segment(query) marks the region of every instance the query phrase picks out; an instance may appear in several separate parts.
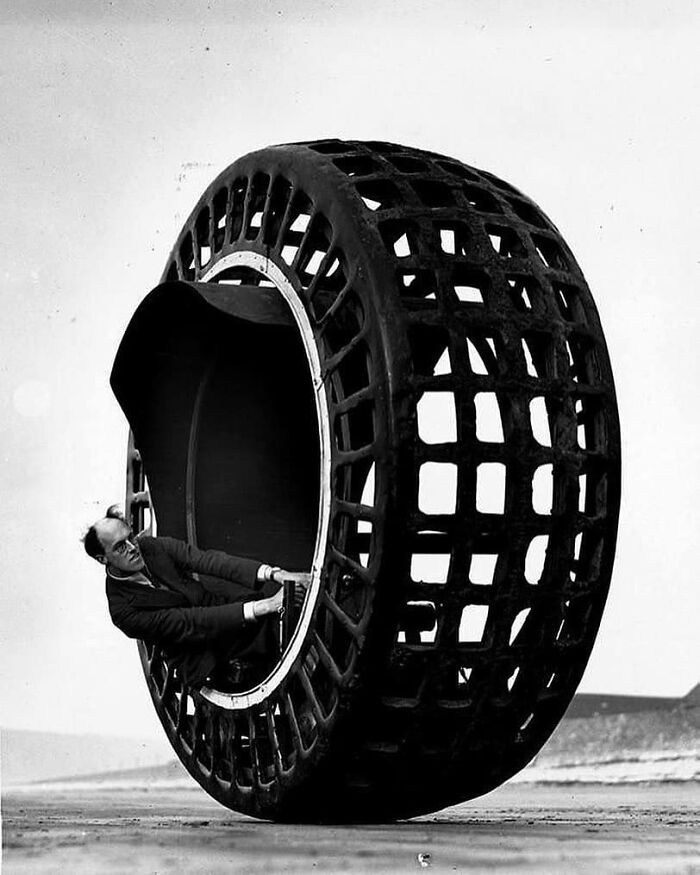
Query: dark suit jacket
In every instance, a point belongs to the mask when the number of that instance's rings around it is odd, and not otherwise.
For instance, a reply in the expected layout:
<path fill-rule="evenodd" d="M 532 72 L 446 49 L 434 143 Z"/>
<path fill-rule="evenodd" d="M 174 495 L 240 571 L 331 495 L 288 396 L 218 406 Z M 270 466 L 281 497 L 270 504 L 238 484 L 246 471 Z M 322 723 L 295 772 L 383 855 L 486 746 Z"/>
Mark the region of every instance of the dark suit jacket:
<path fill-rule="evenodd" d="M 203 551 L 173 538 L 140 536 L 139 545 L 150 578 L 162 588 L 154 588 L 126 579 L 122 581 L 107 574 L 106 590 L 112 622 L 128 636 L 160 646 L 168 660 L 179 667 L 184 681 L 194 686 L 203 682 L 223 654 L 243 656 L 258 653 L 269 645 L 269 623 L 257 623 L 244 627 L 243 602 L 265 597 L 278 590 L 279 584 L 257 582 L 256 577 L 260 562 L 212 550 Z M 190 572 L 206 575 L 200 582 Z"/>

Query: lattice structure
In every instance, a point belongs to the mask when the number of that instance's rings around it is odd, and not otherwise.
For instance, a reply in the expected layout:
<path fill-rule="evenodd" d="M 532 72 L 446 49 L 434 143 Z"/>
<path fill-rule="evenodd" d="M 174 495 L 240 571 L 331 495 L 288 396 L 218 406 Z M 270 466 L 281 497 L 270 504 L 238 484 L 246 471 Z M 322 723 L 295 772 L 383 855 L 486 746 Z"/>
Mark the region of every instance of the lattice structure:
<path fill-rule="evenodd" d="M 302 304 L 318 351 L 330 425 L 330 524 L 324 540 L 320 590 L 305 608 L 306 628 L 293 663 L 270 679 L 267 694 L 254 704 L 222 706 L 183 686 L 156 648 L 141 648 L 151 693 L 170 739 L 192 775 L 216 798 L 233 808 L 263 817 L 319 820 L 403 817 L 425 812 L 486 792 L 519 770 L 537 752 L 560 719 L 580 679 L 599 625 L 612 569 L 619 507 L 620 441 L 612 374 L 598 315 L 582 273 L 554 225 L 531 200 L 497 177 L 445 157 L 392 144 L 330 141 L 271 148 L 244 157 L 227 169 L 205 192 L 177 240 L 163 280 L 271 287 L 270 273 L 231 260 L 233 253 L 253 253 L 282 271 Z"/>

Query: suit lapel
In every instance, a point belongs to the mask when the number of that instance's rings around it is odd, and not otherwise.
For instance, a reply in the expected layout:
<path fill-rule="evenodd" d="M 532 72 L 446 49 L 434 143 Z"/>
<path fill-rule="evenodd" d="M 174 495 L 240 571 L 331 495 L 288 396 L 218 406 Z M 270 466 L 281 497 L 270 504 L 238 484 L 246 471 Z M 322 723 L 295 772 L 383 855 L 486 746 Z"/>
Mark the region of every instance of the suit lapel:
<path fill-rule="evenodd" d="M 142 554 L 150 576 L 157 583 L 169 590 L 173 594 L 177 594 L 179 599 L 184 599 L 189 604 L 198 604 L 200 594 L 198 584 L 193 580 L 183 577 L 171 557 L 158 543 L 156 539 L 148 538 L 142 544 Z M 151 590 L 158 593 L 160 590 Z"/>
<path fill-rule="evenodd" d="M 134 604 L 143 607 L 154 608 L 182 606 L 190 604 L 189 600 L 180 592 L 164 588 L 155 588 L 136 582 L 127 579 L 123 580 L 116 579 L 108 576 L 108 593 L 113 592 L 119 597 L 125 597 Z"/>

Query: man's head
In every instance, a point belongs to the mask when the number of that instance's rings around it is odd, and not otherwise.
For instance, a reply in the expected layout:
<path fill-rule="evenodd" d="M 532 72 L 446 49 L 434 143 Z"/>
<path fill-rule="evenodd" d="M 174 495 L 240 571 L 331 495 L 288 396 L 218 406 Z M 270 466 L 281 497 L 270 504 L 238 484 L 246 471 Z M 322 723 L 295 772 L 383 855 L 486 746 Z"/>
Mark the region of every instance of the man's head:
<path fill-rule="evenodd" d="M 88 530 L 83 540 L 86 552 L 100 563 L 120 572 L 127 574 L 141 571 L 144 567 L 144 562 L 138 545 L 134 540 L 131 530 L 119 512 L 112 506 L 107 512 L 106 516 L 93 524 Z"/>

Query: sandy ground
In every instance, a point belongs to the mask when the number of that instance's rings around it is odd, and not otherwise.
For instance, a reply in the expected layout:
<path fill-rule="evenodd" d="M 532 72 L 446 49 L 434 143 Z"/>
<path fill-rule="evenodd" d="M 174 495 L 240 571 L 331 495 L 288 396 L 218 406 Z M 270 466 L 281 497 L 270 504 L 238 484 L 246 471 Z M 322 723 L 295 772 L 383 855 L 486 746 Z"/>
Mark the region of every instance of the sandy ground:
<path fill-rule="evenodd" d="M 581 785 L 558 787 L 510 785 L 478 799 L 432 815 L 397 824 L 346 827 L 278 825 L 259 822 L 222 808 L 199 789 L 171 789 L 105 790 L 29 788 L 8 790 L 3 799 L 3 872 L 71 875 L 75 873 L 155 873 L 400 872 L 424 871 L 517 872 L 700 872 L 700 784 L 688 783 L 621 786 Z"/>

